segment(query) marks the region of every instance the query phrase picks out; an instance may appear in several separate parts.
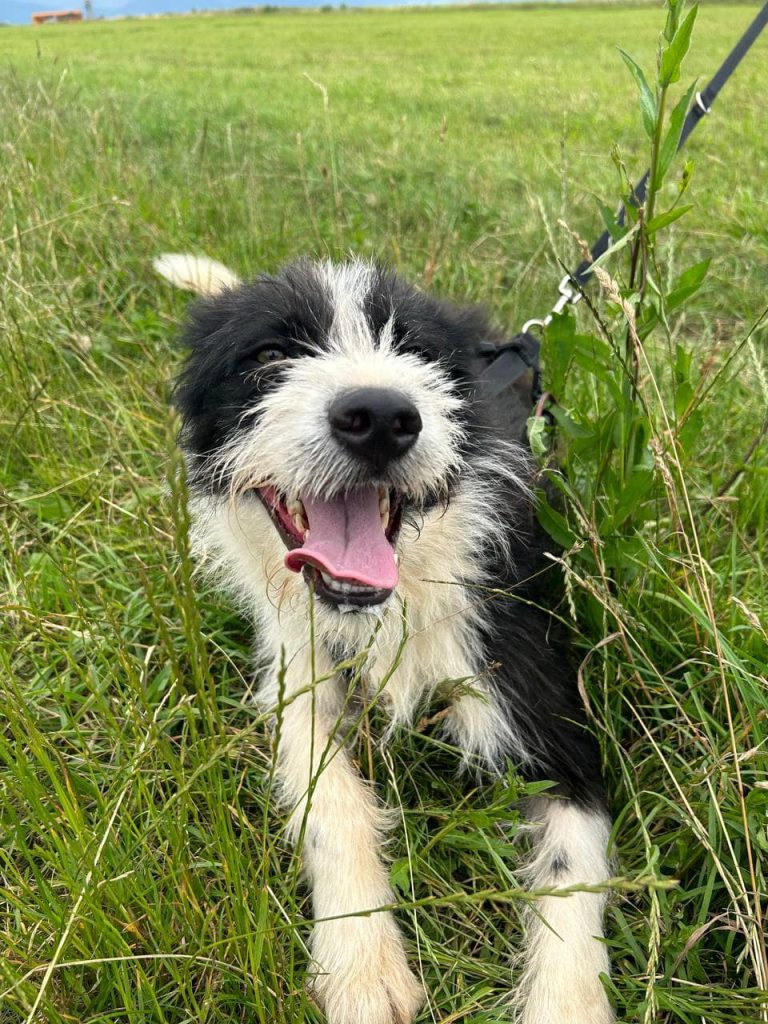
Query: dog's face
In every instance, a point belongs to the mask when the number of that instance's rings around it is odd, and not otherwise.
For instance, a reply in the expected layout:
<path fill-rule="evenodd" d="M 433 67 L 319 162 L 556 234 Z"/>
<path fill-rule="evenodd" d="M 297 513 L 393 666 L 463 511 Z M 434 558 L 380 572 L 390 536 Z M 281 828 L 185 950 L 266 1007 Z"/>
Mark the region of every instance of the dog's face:
<path fill-rule="evenodd" d="M 442 515 L 479 443 L 471 399 L 473 347 L 488 329 L 477 311 L 461 311 L 425 296 L 388 273 L 358 261 L 340 266 L 303 262 L 203 301 L 193 307 L 185 339 L 192 350 L 175 394 L 184 422 L 182 443 L 189 457 L 191 487 L 212 495 L 225 495 L 260 520 L 270 521 L 269 540 L 279 538 L 285 569 L 302 575 L 325 607 L 346 610 L 374 609 L 385 603 L 397 587 L 401 528 L 408 524 L 413 541 L 429 517 Z"/>

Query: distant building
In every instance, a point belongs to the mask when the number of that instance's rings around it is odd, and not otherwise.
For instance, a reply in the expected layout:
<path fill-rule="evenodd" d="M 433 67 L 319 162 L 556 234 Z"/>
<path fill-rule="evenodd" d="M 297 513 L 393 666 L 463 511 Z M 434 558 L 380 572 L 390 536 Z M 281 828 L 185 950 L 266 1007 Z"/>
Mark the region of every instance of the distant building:
<path fill-rule="evenodd" d="M 76 21 L 83 21 L 83 16 L 82 11 L 77 8 L 72 10 L 64 10 L 32 13 L 32 23 L 35 25 L 41 25 L 47 23 L 54 23 Z"/>

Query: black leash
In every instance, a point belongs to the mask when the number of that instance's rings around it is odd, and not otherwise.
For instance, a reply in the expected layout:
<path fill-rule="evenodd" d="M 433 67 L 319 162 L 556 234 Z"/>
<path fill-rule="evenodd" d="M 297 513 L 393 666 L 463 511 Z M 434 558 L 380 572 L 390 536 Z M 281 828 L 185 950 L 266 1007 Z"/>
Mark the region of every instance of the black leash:
<path fill-rule="evenodd" d="M 590 249 L 590 259 L 582 261 L 574 272 L 565 275 L 558 286 L 559 297 L 552 310 L 546 317 L 527 320 L 520 332 L 500 346 L 489 342 L 478 354 L 489 363 L 480 373 L 481 387 L 487 401 L 499 400 L 506 391 L 528 371 L 532 371 L 533 401 L 537 401 L 541 396 L 539 365 L 540 342 L 529 330 L 534 327 L 545 327 L 569 305 L 575 305 L 582 297 L 583 290 L 590 278 L 593 263 L 605 253 L 611 243 L 611 234 L 606 230 Z M 768 22 L 768 3 L 767 1 L 704 90 L 698 92 L 684 122 L 677 149 L 678 153 L 703 116 L 710 113 L 713 102 Z M 634 188 L 634 197 L 638 205 L 644 201 L 650 172 L 646 172 Z M 617 218 L 617 224 L 624 224 L 626 209 L 622 207 Z"/>

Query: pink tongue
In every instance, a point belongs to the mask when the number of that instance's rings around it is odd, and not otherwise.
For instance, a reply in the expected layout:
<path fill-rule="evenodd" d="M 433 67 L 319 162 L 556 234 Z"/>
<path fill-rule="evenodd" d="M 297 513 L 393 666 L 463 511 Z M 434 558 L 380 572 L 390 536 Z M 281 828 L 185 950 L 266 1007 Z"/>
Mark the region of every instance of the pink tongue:
<path fill-rule="evenodd" d="M 398 580 L 398 572 L 393 549 L 386 537 L 380 519 L 378 489 L 371 487 L 326 501 L 304 497 L 303 501 L 309 524 L 308 536 L 302 547 L 291 550 L 285 556 L 286 567 L 298 573 L 306 562 L 338 580 L 366 585 L 383 590 L 393 590 Z"/>

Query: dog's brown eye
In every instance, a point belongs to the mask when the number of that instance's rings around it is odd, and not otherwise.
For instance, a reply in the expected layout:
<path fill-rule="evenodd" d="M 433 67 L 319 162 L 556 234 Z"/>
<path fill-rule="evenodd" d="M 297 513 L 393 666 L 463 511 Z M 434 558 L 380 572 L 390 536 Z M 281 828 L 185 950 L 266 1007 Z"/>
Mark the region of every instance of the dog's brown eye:
<path fill-rule="evenodd" d="M 277 346 L 267 346 L 259 350 L 256 355 L 256 360 L 261 364 L 266 364 L 283 360 L 287 358 L 285 352 Z"/>

